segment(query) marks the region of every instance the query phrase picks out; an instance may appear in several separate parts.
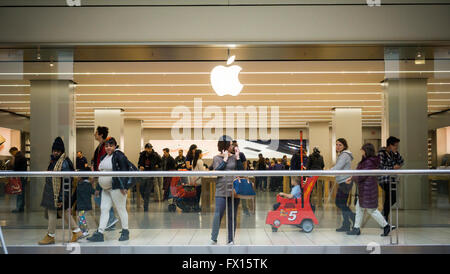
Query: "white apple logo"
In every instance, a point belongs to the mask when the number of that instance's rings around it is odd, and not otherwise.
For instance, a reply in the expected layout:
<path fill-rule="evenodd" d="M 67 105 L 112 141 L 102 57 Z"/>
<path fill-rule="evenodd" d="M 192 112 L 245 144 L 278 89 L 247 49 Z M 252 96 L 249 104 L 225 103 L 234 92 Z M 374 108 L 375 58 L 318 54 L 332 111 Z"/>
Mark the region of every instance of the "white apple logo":
<path fill-rule="evenodd" d="M 219 96 L 223 96 L 228 94 L 233 96 L 237 96 L 241 92 L 243 85 L 239 81 L 238 77 L 240 72 L 242 68 L 239 66 L 235 65 L 227 67 L 221 65 L 215 67 L 211 72 L 210 76 L 211 84 L 214 90 Z M 234 62 L 235 56 L 233 55 L 227 60 L 227 66 Z"/>

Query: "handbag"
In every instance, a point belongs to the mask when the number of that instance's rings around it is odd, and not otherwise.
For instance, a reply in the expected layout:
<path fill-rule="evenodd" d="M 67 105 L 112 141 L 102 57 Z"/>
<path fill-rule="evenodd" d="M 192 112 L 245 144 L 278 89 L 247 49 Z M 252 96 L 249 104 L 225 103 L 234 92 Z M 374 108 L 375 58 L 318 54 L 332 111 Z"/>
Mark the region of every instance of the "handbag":
<path fill-rule="evenodd" d="M 21 194 L 22 192 L 22 186 L 21 179 L 18 177 L 10 177 L 12 178 L 8 178 L 8 182 L 5 186 L 5 193 L 11 195 Z"/>
<path fill-rule="evenodd" d="M 239 178 L 239 177 L 233 181 L 233 188 L 235 193 L 239 198 L 244 199 L 249 199 L 255 196 L 256 194 L 255 192 L 252 184 L 248 179 L 244 178 Z"/>

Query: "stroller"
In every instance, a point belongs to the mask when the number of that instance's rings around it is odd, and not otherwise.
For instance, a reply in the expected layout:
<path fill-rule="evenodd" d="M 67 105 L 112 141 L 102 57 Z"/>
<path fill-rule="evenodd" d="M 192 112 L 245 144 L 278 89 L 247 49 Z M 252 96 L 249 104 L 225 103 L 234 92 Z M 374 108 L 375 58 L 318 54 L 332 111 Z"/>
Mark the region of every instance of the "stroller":
<path fill-rule="evenodd" d="M 196 193 L 195 186 L 188 185 L 189 182 L 188 177 L 172 177 L 170 184 L 168 212 L 175 212 L 178 206 L 183 212 L 189 212 L 193 211 L 195 205 L 195 201 Z M 187 171 L 182 169 L 181 169 L 178 171 Z"/>
<path fill-rule="evenodd" d="M 277 196 L 277 201 L 281 205 L 275 210 L 269 211 L 266 220 L 266 224 L 272 225 L 272 231 L 275 233 L 282 224 L 286 224 L 299 226 L 304 232 L 308 233 L 312 231 L 314 227 L 314 224 L 318 225 L 318 221 L 314 213 L 315 208 L 310 201 L 310 197 L 315 184 L 317 182 L 318 176 L 308 177 L 302 188 L 302 197 L 299 199 L 295 198 L 293 199 L 289 199 Z"/>

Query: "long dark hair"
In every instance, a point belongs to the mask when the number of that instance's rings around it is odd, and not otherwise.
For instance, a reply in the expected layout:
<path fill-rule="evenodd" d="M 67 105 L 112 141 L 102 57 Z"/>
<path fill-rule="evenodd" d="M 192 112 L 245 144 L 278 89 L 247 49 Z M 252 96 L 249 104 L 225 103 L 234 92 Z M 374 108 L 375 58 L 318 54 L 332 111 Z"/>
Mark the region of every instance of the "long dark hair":
<path fill-rule="evenodd" d="M 198 149 L 200 150 L 196 150 L 193 162 L 193 168 L 195 168 L 197 164 L 198 159 L 200 158 L 200 154 L 202 153 L 202 150 Z"/>
<path fill-rule="evenodd" d="M 344 147 L 343 151 L 348 149 L 348 145 L 346 139 L 342 138 L 340 138 L 335 141 L 342 143 Z"/>
<path fill-rule="evenodd" d="M 363 145 L 361 149 L 365 152 L 365 156 L 363 156 L 361 161 L 362 161 L 367 158 L 374 157 L 375 155 L 375 149 L 374 145 L 370 143 L 367 143 Z"/>
<path fill-rule="evenodd" d="M 190 155 L 193 159 L 194 155 L 193 150 L 197 148 L 197 145 L 196 144 L 192 144 L 190 147 L 186 156 Z"/>

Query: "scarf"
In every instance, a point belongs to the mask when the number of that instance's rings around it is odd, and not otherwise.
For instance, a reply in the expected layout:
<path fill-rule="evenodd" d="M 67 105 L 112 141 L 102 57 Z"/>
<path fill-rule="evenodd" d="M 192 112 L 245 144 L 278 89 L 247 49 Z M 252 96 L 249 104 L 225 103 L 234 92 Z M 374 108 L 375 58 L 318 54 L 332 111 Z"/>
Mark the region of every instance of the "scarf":
<path fill-rule="evenodd" d="M 59 194 L 61 186 L 61 183 L 58 177 L 52 177 L 52 182 L 54 197 L 54 204 L 57 209 L 57 205 L 59 198 Z M 66 154 L 64 152 L 59 158 L 56 163 L 53 169 L 53 171 L 61 171 L 62 166 L 65 159 L 66 158 Z"/>

